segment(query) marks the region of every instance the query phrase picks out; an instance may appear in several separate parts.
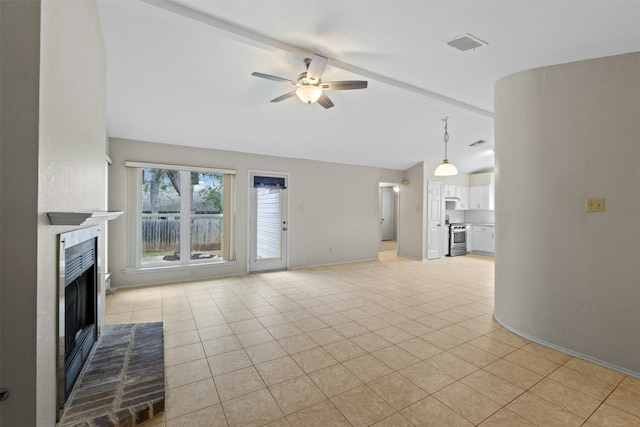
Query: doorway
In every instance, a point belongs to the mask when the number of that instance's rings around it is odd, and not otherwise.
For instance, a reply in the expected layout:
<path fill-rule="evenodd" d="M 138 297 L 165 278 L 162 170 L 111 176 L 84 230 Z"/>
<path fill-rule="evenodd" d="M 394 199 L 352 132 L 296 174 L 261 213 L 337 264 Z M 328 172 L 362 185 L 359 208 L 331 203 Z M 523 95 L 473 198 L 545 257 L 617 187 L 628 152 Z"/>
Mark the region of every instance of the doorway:
<path fill-rule="evenodd" d="M 250 172 L 250 209 L 249 234 L 250 238 L 248 271 L 253 272 L 286 269 L 288 259 L 287 246 L 288 216 L 288 199 L 287 194 L 288 174 Z"/>
<path fill-rule="evenodd" d="M 379 235 L 380 239 L 378 252 L 384 252 L 393 250 L 397 252 L 397 233 L 398 227 L 397 223 L 398 213 L 398 185 L 389 183 L 380 183 L 379 193 L 380 209 L 380 220 Z"/>

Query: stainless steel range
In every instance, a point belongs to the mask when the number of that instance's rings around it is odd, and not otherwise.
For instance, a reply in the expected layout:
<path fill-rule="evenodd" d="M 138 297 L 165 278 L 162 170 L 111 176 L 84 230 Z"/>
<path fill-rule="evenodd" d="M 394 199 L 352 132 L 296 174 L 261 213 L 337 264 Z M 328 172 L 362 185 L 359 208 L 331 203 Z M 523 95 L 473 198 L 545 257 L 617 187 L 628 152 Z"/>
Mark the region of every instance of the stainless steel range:
<path fill-rule="evenodd" d="M 448 256 L 454 256 L 465 255 L 467 252 L 467 229 L 466 224 L 460 223 L 453 223 L 449 225 L 449 247 Z"/>

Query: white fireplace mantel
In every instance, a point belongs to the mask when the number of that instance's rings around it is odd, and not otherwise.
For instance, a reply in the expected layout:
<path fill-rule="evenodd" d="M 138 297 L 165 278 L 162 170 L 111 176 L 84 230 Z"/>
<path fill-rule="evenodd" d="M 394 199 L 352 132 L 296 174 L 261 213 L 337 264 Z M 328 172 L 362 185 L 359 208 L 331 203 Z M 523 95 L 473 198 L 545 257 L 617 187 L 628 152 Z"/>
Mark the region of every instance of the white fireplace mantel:
<path fill-rule="evenodd" d="M 94 223 L 96 222 L 113 220 L 123 214 L 123 211 L 95 211 L 91 212 L 47 212 L 51 225 L 82 225 L 88 223 Z"/>

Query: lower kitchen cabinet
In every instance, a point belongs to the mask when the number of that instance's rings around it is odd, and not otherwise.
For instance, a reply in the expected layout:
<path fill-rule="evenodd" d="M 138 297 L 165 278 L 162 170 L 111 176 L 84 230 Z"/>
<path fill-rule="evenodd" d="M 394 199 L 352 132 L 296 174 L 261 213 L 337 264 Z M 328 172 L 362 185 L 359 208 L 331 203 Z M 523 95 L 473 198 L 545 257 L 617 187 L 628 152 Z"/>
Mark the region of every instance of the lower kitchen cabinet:
<path fill-rule="evenodd" d="M 489 225 L 474 225 L 472 229 L 473 229 L 473 251 L 475 252 L 493 254 L 495 253 L 495 226 Z"/>

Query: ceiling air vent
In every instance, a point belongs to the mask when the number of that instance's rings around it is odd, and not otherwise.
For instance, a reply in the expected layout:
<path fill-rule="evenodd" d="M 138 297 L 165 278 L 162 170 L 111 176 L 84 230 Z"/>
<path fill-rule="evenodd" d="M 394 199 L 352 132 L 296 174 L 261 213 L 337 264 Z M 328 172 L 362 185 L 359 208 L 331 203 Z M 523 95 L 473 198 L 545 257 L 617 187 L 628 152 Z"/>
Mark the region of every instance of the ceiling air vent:
<path fill-rule="evenodd" d="M 456 37 L 450 40 L 446 41 L 447 44 L 461 51 L 466 51 L 471 49 L 475 49 L 482 46 L 488 45 L 488 43 L 481 40 L 467 33 L 463 35 Z"/>
<path fill-rule="evenodd" d="M 477 147 L 481 145 L 486 143 L 486 141 L 484 140 L 479 140 L 475 142 L 474 142 L 468 145 L 471 147 Z"/>

